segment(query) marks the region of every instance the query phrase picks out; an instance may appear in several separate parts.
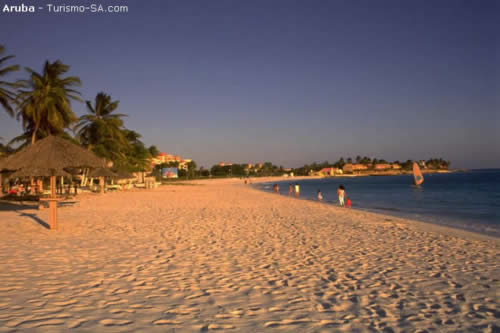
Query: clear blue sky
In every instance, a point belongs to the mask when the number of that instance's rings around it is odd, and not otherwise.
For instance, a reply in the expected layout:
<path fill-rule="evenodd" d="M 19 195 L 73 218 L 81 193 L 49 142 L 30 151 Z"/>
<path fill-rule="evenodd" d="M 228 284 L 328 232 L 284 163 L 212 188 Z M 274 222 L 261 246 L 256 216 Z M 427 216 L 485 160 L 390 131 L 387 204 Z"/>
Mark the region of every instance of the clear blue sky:
<path fill-rule="evenodd" d="M 154 144 L 163 151 L 193 158 L 206 168 L 219 161 L 248 162 L 269 161 L 289 168 L 313 161 L 334 161 L 341 157 L 364 155 L 392 160 L 421 159 L 440 157 L 451 160 L 453 167 L 500 167 L 499 66 L 499 6 L 497 1 L 419 1 L 291 1 L 233 1 L 103 0 L 101 4 L 126 4 L 130 8 L 127 14 L 51 14 L 40 12 L 32 14 L 16 14 L 0 13 L 0 44 L 7 46 L 7 53 L 16 55 L 15 62 L 40 71 L 45 60 L 60 60 L 71 66 L 70 74 L 79 76 L 83 83 L 81 91 L 85 99 L 92 99 L 102 90 L 121 102 L 119 112 L 128 114 L 126 126 L 141 133 L 146 144 Z M 21 132 L 20 124 L 0 111 L 0 134 L 6 142 Z M 50 1 L 55 4 L 91 4 L 88 0 Z M 80 115 L 85 112 L 84 104 L 74 104 L 75 114 Z M 43 0 L 21 1 L 39 6 L 50 2 Z M 20 0 L 0 0 L 0 4 L 21 4 Z M 26 77 L 24 71 L 15 77 Z"/>

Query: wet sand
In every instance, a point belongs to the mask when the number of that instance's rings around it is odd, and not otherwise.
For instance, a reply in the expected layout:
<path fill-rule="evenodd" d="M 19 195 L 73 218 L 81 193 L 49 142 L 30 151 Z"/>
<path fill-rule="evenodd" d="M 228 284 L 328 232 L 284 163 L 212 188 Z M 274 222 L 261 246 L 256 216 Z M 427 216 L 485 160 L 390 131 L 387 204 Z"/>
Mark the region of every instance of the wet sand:
<path fill-rule="evenodd" d="M 143 190 L 83 196 L 76 205 L 59 209 L 60 231 L 46 230 L 40 223 L 48 220 L 48 210 L 38 211 L 29 207 L 0 205 L 0 331 L 66 332 L 70 329 L 81 332 L 191 332 L 218 330 L 238 332 L 282 331 L 315 332 L 357 331 L 362 332 L 443 332 L 498 331 L 500 324 L 500 240 L 465 232 L 371 213 L 352 210 L 260 192 L 235 180 L 218 180 L 160 187 L 155 190 Z"/>

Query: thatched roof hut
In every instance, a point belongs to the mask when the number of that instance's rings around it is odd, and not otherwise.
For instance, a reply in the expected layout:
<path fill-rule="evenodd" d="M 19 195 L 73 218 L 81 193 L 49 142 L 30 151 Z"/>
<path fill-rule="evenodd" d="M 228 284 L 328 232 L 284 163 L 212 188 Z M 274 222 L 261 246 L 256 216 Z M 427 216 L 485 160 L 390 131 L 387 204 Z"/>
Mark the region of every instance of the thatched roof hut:
<path fill-rule="evenodd" d="M 27 168 L 22 168 L 16 171 L 9 176 L 9 178 L 16 178 L 33 177 L 31 176 L 38 177 L 64 176 L 68 177 L 72 175 L 71 174 L 62 169 L 47 169 L 32 167 L 25 167 Z"/>
<path fill-rule="evenodd" d="M 51 198 L 48 199 L 50 208 L 49 223 L 51 229 L 57 229 L 57 213 L 56 182 L 55 175 L 68 174 L 62 169 L 67 168 L 105 168 L 106 164 L 104 159 L 99 158 L 93 153 L 67 140 L 53 136 L 49 136 L 0 161 L 0 170 L 18 171 L 20 175 L 33 176 L 41 176 L 49 175 L 51 186 Z"/>
<path fill-rule="evenodd" d="M 61 170 L 68 167 L 83 168 L 95 168 L 106 167 L 105 160 L 98 157 L 92 152 L 85 149 L 67 140 L 54 136 L 50 136 L 43 139 L 0 161 L 0 170 L 17 170 L 26 168 L 32 170 L 40 169 L 43 170 Z"/>
<path fill-rule="evenodd" d="M 117 171 L 116 173 L 117 177 L 115 178 L 120 179 L 133 179 L 137 178 L 131 173 L 126 171 Z"/>
<path fill-rule="evenodd" d="M 109 169 L 105 168 L 97 168 L 99 169 L 95 169 L 90 172 L 89 177 L 106 177 L 117 178 L 117 174 L 116 174 Z"/>

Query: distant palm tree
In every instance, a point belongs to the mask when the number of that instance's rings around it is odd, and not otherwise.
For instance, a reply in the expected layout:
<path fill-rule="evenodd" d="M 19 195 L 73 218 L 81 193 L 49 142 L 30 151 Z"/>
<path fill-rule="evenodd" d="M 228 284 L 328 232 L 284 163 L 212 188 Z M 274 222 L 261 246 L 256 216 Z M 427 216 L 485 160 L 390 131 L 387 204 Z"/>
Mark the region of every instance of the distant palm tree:
<path fill-rule="evenodd" d="M 59 135 L 63 133 L 65 129 L 69 128 L 77 119 L 71 108 L 71 100 L 81 101 L 79 95 L 81 94 L 73 88 L 82 84 L 78 77 L 72 76 L 62 77 L 62 75 L 68 72 L 69 67 L 58 60 L 58 61 L 51 63 L 47 60 L 44 65 L 43 72 L 40 74 L 29 68 L 25 68 L 30 75 L 30 79 L 22 81 L 22 88 L 19 92 L 17 100 L 19 105 L 18 110 L 17 117 L 22 119 L 24 134 L 13 140 L 16 141 L 26 140 L 30 136 L 32 145 L 38 139 L 50 135 Z"/>
<path fill-rule="evenodd" d="M 112 101 L 110 96 L 102 92 L 101 92 L 96 95 L 94 105 L 92 105 L 91 101 L 86 101 L 86 104 L 88 113 L 80 117 L 75 127 L 76 134 L 83 145 L 91 149 L 99 144 L 103 144 L 107 141 L 111 140 L 119 144 L 125 144 L 127 140 L 123 131 L 123 122 L 122 118 L 127 116 L 123 114 L 112 113 L 118 108 L 119 101 Z"/>
<path fill-rule="evenodd" d="M 2 55 L 5 49 L 3 45 L 0 45 L 0 104 L 10 116 L 14 116 L 14 109 L 12 106 L 16 96 L 15 89 L 17 86 L 17 84 L 1 80 L 1 77 L 6 75 L 9 73 L 19 70 L 19 65 L 14 65 L 3 67 L 3 64 L 10 59 L 14 57 L 13 55 L 3 56 Z"/>

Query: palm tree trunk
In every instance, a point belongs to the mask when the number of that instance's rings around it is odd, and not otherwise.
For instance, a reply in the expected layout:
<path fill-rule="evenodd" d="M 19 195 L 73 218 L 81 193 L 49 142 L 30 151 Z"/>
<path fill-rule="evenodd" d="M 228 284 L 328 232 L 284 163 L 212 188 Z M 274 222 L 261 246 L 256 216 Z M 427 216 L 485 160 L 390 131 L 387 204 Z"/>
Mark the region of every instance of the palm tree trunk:
<path fill-rule="evenodd" d="M 80 186 L 82 187 L 86 186 L 87 181 L 87 177 L 88 169 L 83 169 L 82 178 L 81 177 L 81 182 Z"/>
<path fill-rule="evenodd" d="M 32 146 L 35 143 L 36 139 L 36 134 L 38 130 L 38 129 L 36 126 L 32 135 L 31 142 Z M 30 177 L 31 189 L 31 194 L 35 194 L 34 193 L 33 189 L 34 190 L 33 186 L 34 182 L 34 178 L 32 177 Z"/>
<path fill-rule="evenodd" d="M 36 134 L 38 130 L 38 129 L 36 126 L 32 135 L 31 142 L 32 146 L 35 142 L 36 140 Z"/>

